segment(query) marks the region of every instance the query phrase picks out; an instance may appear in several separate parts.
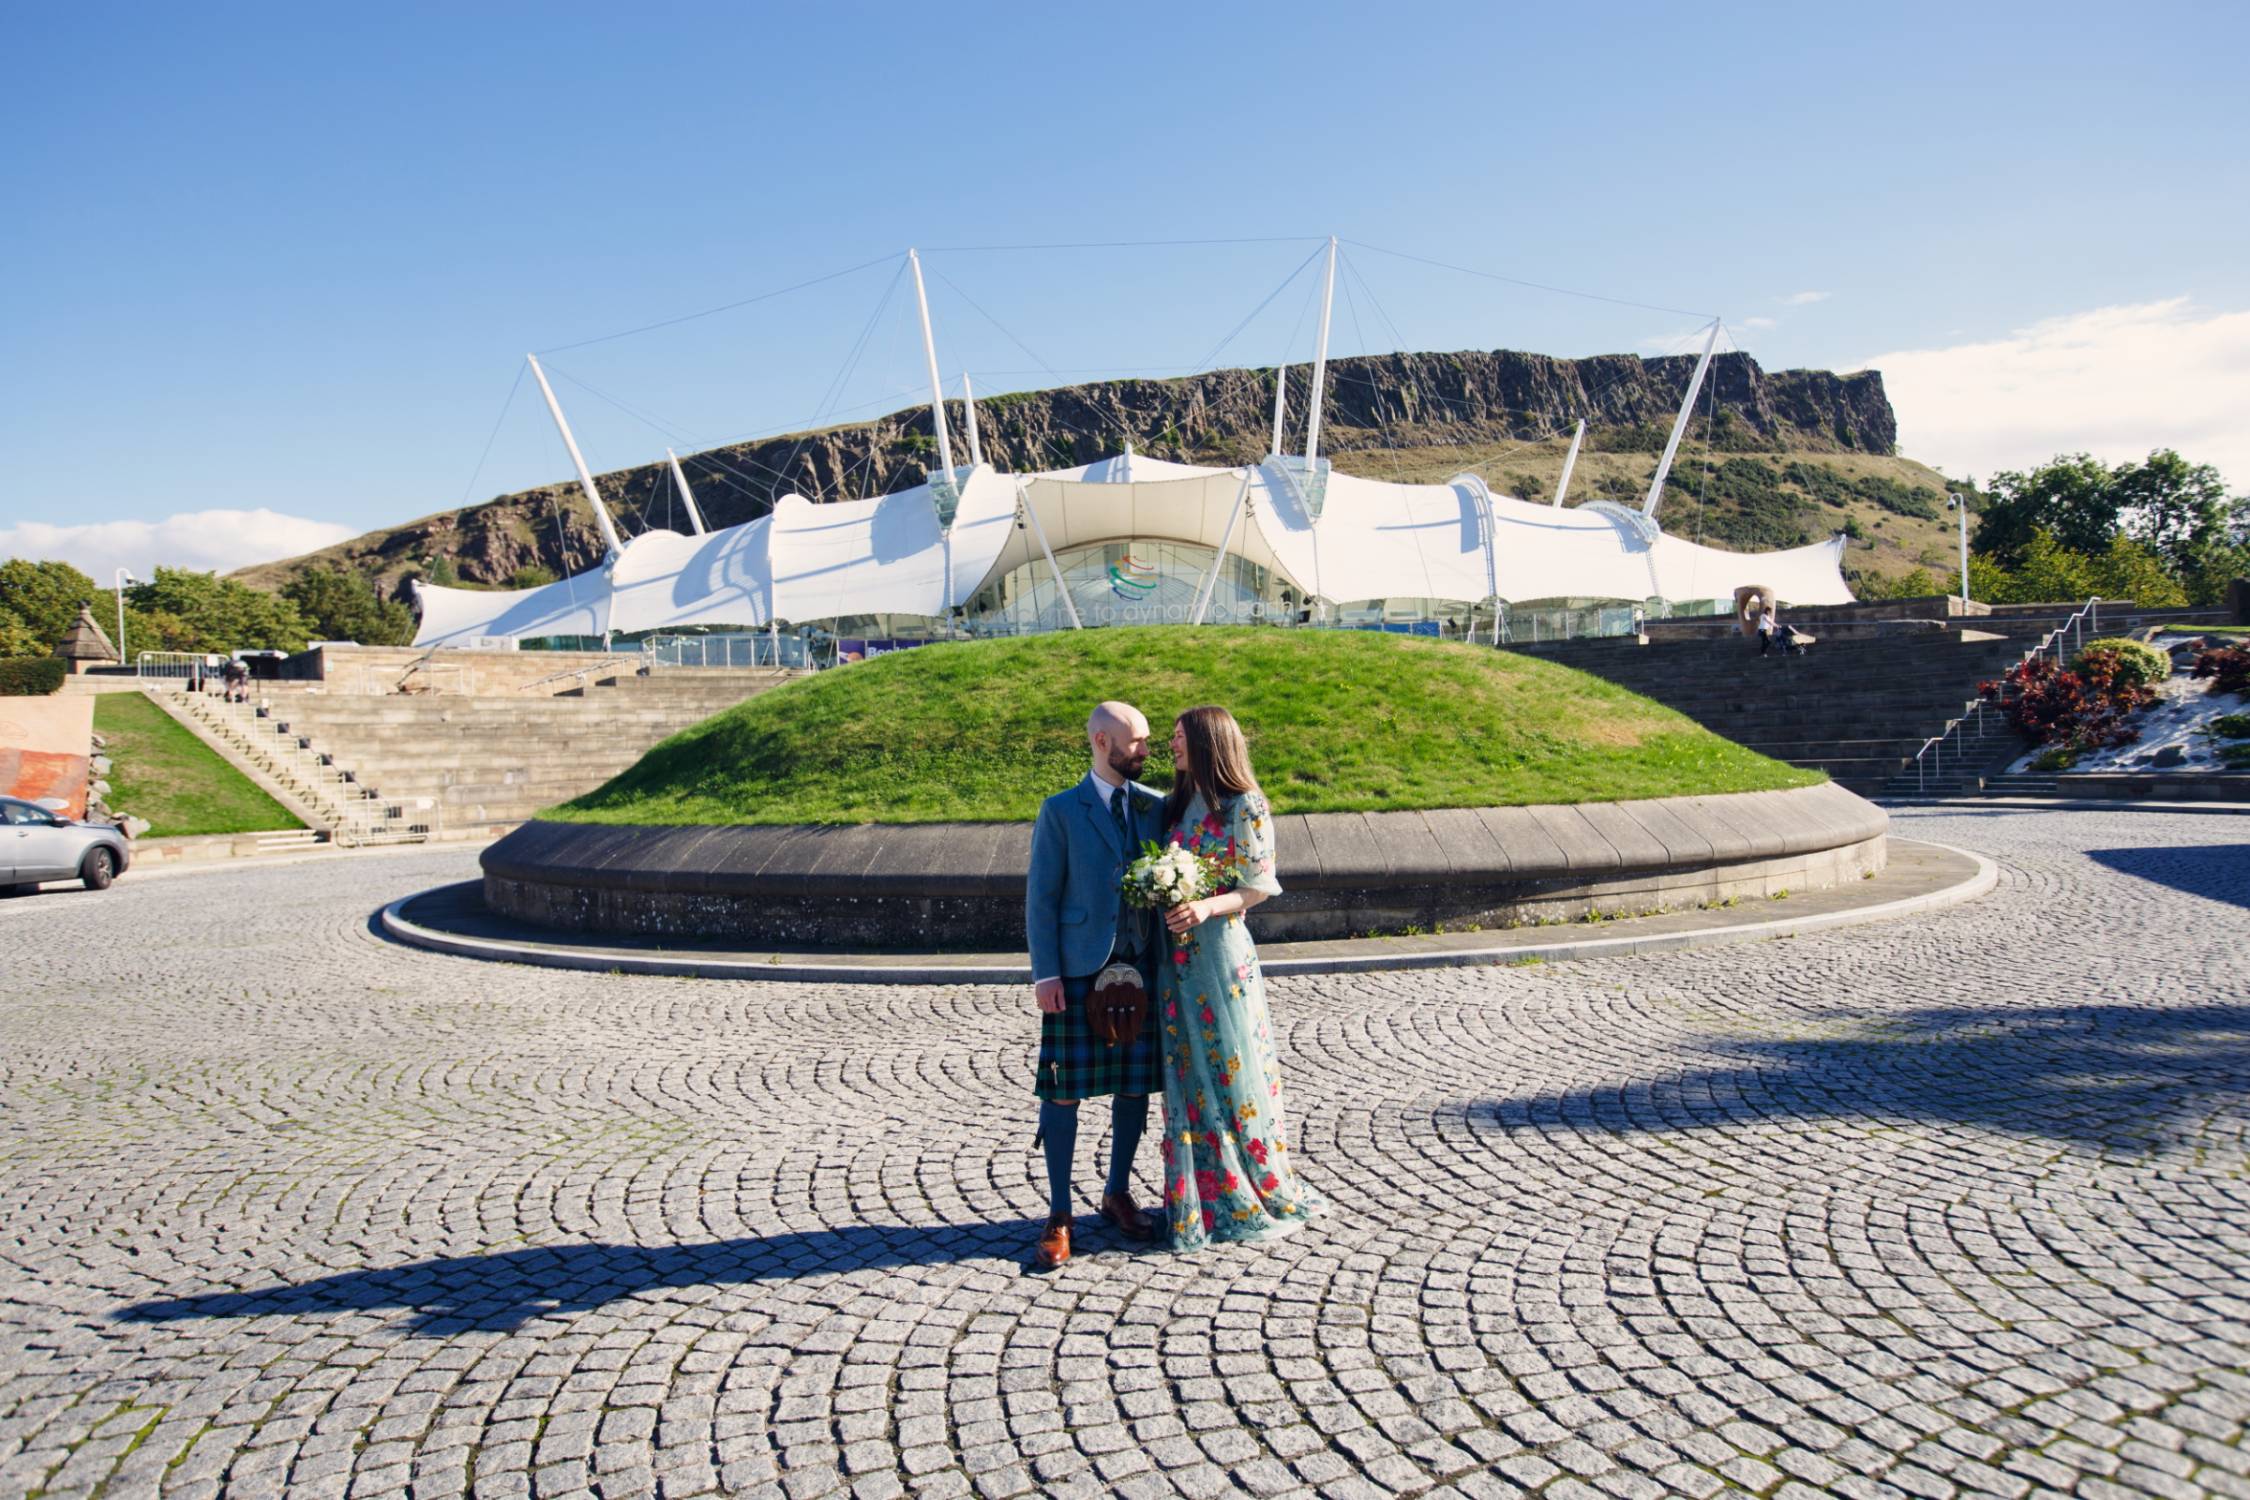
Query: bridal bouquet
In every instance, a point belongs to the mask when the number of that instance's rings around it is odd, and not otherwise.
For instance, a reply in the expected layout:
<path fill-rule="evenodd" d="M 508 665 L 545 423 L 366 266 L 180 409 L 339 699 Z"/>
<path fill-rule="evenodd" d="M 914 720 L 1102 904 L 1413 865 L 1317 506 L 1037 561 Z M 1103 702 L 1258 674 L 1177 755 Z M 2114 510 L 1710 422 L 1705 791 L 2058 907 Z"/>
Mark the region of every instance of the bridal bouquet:
<path fill-rule="evenodd" d="M 1212 894 L 1222 882 L 1223 872 L 1216 862 L 1182 845 L 1162 846 L 1151 842 L 1144 845 L 1144 853 L 1128 867 L 1121 884 L 1128 903 L 1139 907 L 1172 908 Z"/>

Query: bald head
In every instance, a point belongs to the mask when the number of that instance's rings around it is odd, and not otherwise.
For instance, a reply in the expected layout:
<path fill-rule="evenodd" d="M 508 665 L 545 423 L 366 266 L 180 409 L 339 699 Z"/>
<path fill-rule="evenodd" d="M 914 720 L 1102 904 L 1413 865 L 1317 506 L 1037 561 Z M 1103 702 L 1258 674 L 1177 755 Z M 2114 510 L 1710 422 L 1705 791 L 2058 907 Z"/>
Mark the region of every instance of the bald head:
<path fill-rule="evenodd" d="M 1112 700 L 1098 704 L 1089 716 L 1087 731 L 1096 775 L 1106 781 L 1115 783 L 1136 780 L 1148 756 L 1149 725 L 1144 715 L 1130 704 Z"/>

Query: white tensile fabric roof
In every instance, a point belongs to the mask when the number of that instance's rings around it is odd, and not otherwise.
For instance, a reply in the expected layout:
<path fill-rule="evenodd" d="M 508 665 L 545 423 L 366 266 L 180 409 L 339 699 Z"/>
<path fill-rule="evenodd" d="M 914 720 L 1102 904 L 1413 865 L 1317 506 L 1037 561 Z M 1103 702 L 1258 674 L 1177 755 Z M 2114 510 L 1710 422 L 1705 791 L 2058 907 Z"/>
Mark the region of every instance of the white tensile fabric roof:
<path fill-rule="evenodd" d="M 941 529 L 927 484 L 874 499 L 822 504 L 787 494 L 769 516 L 699 537 L 655 529 L 631 539 L 600 568 L 529 591 L 492 591 L 423 586 L 417 646 L 477 644 L 497 637 L 588 636 L 714 624 L 754 627 L 877 614 L 941 616 L 998 577 L 1042 559 L 1038 531 L 1056 553 L 1102 541 L 1169 540 L 1225 550 L 1275 572 L 1302 595 L 1344 603 L 1395 597 L 1481 602 L 1566 597 L 1728 599 L 1738 585 L 1760 584 L 1795 606 L 1843 603 L 1853 598 L 1841 574 L 1843 539 L 1755 555 L 1703 547 L 1604 510 L 1560 508 L 1495 495 L 1467 476 L 1443 485 L 1389 483 L 1327 472 L 1317 521 L 1299 497 L 1300 468 L 1273 461 L 1251 469 L 1212 469 L 1127 454 L 1092 464 L 1018 478 L 981 465 L 961 472 L 959 502 L 950 532 Z M 1039 528 L 1014 526 L 1020 496 Z"/>

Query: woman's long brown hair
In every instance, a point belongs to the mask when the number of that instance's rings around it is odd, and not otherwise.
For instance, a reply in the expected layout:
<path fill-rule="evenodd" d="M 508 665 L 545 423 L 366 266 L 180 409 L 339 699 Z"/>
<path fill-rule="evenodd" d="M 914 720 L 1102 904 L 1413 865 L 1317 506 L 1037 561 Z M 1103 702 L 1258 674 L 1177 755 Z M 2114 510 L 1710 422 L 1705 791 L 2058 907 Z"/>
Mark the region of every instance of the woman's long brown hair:
<path fill-rule="evenodd" d="M 1178 824 L 1193 794 L 1201 792 L 1207 811 L 1218 812 L 1226 798 L 1257 788 L 1246 741 L 1240 726 L 1228 710 L 1219 706 L 1198 706 L 1179 714 L 1186 753 L 1186 764 L 1175 766 L 1174 783 L 1163 808 L 1166 828 Z"/>

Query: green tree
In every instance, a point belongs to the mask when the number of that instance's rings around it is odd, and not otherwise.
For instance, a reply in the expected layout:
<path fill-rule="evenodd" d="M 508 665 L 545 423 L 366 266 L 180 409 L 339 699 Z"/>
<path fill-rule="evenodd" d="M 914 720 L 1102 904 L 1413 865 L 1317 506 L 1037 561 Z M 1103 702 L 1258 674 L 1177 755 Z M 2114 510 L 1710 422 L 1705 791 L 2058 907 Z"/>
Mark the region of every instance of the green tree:
<path fill-rule="evenodd" d="M 160 647 L 146 647 L 136 638 L 131 649 L 218 651 L 249 649 L 302 650 L 310 633 L 306 621 L 292 602 L 213 573 L 158 567 L 152 581 L 129 588 L 126 596 L 133 611 L 148 618 L 151 629 L 166 643 Z M 128 634 L 132 634 L 132 614 L 128 615 Z"/>
<path fill-rule="evenodd" d="M 457 568 L 451 556 L 441 554 L 432 561 L 427 579 L 432 585 L 444 587 L 459 587 L 461 582 Z"/>
<path fill-rule="evenodd" d="M 2122 533 L 2113 536 L 2108 548 L 2088 561 L 2096 592 L 2107 598 L 2130 599 L 2147 608 L 2182 608 L 2189 602 L 2185 590 L 2153 549 Z"/>
<path fill-rule="evenodd" d="M 81 607 L 101 597 L 93 580 L 70 564 L 59 561 L 35 562 L 12 558 L 0 563 L 0 626 L 12 626 L 7 637 L 20 645 L 28 638 L 32 648 L 15 654 L 44 654 L 53 649 L 74 622 Z"/>
<path fill-rule="evenodd" d="M 1873 572 L 1855 575 L 1851 581 L 1853 591 L 1860 600 L 1884 600 L 1926 597 L 1937 593 L 1935 581 L 1925 569 L 1915 568 L 1896 576 Z"/>
<path fill-rule="evenodd" d="M 52 643 L 42 641 L 34 631 L 15 616 L 0 611 L 0 659 L 48 654 L 52 649 Z"/>
<path fill-rule="evenodd" d="M 2016 580 L 1994 560 L 1981 554 L 1972 553 L 1969 559 L 1969 595 L 1972 600 L 1988 604 L 2014 601 Z M 1956 567 L 1949 570 L 1946 587 L 1947 594 L 1959 595 L 1961 586 L 1960 569 Z"/>
<path fill-rule="evenodd" d="M 1992 477 L 1973 537 L 1973 550 L 1990 556 L 2012 572 L 2021 568 L 2035 532 L 2046 530 L 2063 550 L 2090 555 L 2104 551 L 2117 528 L 2123 501 L 2109 466 L 2083 453 L 2060 456 L 2026 474 L 2007 470 Z"/>
<path fill-rule="evenodd" d="M 2228 579 L 2241 573 L 2250 551 L 2243 546 L 2250 528 L 2250 497 L 2229 496 L 2222 478 L 2213 466 L 2191 464 L 2172 449 L 2153 451 L 2145 463 L 2120 466 L 2114 480 L 2127 533 L 2153 551 L 2195 604 L 2215 603 L 2222 599 Z"/>
<path fill-rule="evenodd" d="M 2101 591 L 2090 558 L 2084 553 L 2064 546 L 2051 531 L 2036 527 L 2021 550 L 2017 566 L 2008 570 L 2011 580 L 2007 598 L 1994 600 L 2000 603 L 2067 602 L 2083 600 Z"/>
<path fill-rule="evenodd" d="M 365 576 L 331 566 L 318 566 L 300 573 L 283 586 L 281 593 L 301 614 L 314 638 L 329 640 L 347 640 L 369 645 L 402 645 L 411 641 L 415 626 L 411 611 L 402 604 L 381 599 Z"/>

